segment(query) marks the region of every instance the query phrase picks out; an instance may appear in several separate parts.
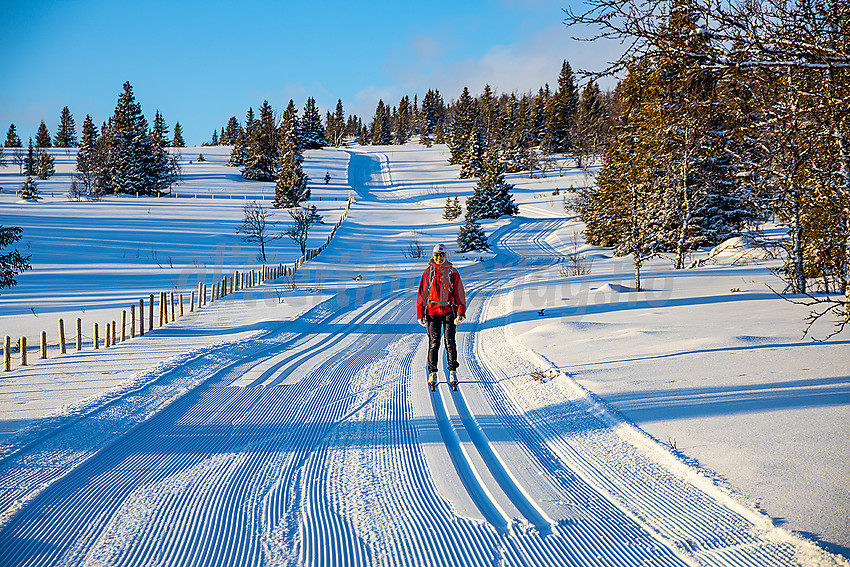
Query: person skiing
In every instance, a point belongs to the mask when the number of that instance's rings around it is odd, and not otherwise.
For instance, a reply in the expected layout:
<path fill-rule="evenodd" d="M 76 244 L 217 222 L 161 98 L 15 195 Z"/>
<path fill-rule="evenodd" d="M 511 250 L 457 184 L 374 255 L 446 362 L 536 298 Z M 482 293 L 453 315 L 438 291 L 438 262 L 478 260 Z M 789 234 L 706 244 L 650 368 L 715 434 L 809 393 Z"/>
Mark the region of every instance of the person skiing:
<path fill-rule="evenodd" d="M 437 380 L 437 373 L 441 332 L 445 329 L 444 337 L 449 369 L 449 383 L 456 389 L 458 380 L 456 371 L 458 367 L 456 340 L 456 328 L 466 317 L 466 303 L 463 285 L 459 273 L 447 258 L 446 247 L 442 244 L 436 244 L 433 249 L 433 254 L 421 278 L 417 298 L 417 321 L 426 328 L 429 341 L 428 354 L 428 383 L 434 390 Z"/>

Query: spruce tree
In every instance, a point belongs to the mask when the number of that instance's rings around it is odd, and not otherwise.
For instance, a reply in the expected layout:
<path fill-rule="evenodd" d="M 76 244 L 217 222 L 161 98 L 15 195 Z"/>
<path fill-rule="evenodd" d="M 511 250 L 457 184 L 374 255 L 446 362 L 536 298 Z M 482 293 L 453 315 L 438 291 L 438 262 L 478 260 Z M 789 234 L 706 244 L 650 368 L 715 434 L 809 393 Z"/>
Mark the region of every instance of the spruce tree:
<path fill-rule="evenodd" d="M 467 146 L 470 142 L 471 138 L 471 134 L 478 120 L 478 111 L 476 102 L 471 96 L 467 87 L 464 87 L 460 97 L 454 106 L 453 115 L 449 135 L 448 144 L 451 154 L 449 160 L 450 164 L 456 165 L 461 163 L 467 151 Z"/>
<path fill-rule="evenodd" d="M 369 139 L 368 130 L 366 126 L 362 125 L 359 132 L 358 141 L 358 145 L 364 146 L 369 144 Z"/>
<path fill-rule="evenodd" d="M 89 114 L 87 115 L 83 124 L 80 148 L 77 154 L 76 167 L 77 174 L 74 179 L 81 185 L 82 192 L 87 196 L 98 195 L 103 192 L 104 160 L 98 141 L 98 130 Z"/>
<path fill-rule="evenodd" d="M 467 219 L 477 220 L 487 218 L 495 219 L 505 215 L 517 215 L 518 207 L 513 201 L 511 191 L 514 186 L 505 182 L 504 177 L 504 168 L 493 152 L 488 152 L 485 158 L 480 177 L 472 196 L 467 199 L 466 204 L 467 211 L 466 215 Z"/>
<path fill-rule="evenodd" d="M 270 181 L 277 179 L 279 156 L 279 144 L 277 130 L 272 109 L 267 100 L 260 108 L 260 118 L 253 124 L 248 137 L 244 165 L 242 172 L 242 177 L 249 180 Z"/>
<path fill-rule="evenodd" d="M 21 186 L 19 190 L 20 198 L 23 200 L 32 200 L 34 201 L 39 199 L 38 189 L 36 184 L 31 175 L 28 175 L 26 180 Z"/>
<path fill-rule="evenodd" d="M 578 167 L 582 167 L 582 162 L 584 157 L 598 154 L 602 150 L 606 135 L 605 129 L 607 121 L 607 114 L 606 103 L 598 85 L 595 81 L 590 81 L 583 89 L 577 109 L 573 126 L 572 136 L 574 151 L 578 159 Z"/>
<path fill-rule="evenodd" d="M 300 133 L 301 139 L 300 144 L 305 149 L 318 149 L 327 145 L 327 141 L 325 140 L 324 129 L 319 111 L 314 98 L 309 97 L 304 108 L 304 114 L 300 122 Z"/>
<path fill-rule="evenodd" d="M 54 147 L 65 148 L 77 146 L 77 139 L 75 121 L 68 107 L 66 105 L 61 112 L 59 125 L 53 143 Z"/>
<path fill-rule="evenodd" d="M 279 153 L 280 157 L 275 190 L 275 197 L 274 206 L 288 208 L 297 206 L 301 202 L 310 198 L 310 191 L 308 187 L 308 178 L 302 168 L 303 157 L 301 151 L 299 137 L 297 131 L 298 123 L 294 104 L 291 100 L 283 118 L 281 128 Z"/>
<path fill-rule="evenodd" d="M 463 156 L 460 163 L 459 179 L 465 179 L 480 175 L 483 168 L 484 156 L 486 149 L 486 142 L 477 121 L 472 124 L 472 126 Z"/>
<path fill-rule="evenodd" d="M 371 143 L 374 145 L 390 145 L 392 141 L 391 125 L 390 123 L 391 119 L 390 108 L 382 102 L 384 101 L 380 99 L 376 109 L 375 117 L 372 124 L 371 135 Z"/>
<path fill-rule="evenodd" d="M 447 196 L 446 202 L 444 210 L 443 217 L 446 220 L 455 220 L 463 214 L 463 211 L 457 196 L 455 196 L 453 201 Z"/>
<path fill-rule="evenodd" d="M 397 144 L 405 144 L 409 138 L 413 120 L 409 97 L 404 95 L 401 100 L 398 107 L 398 116 L 395 139 Z"/>
<path fill-rule="evenodd" d="M 100 142 L 105 155 L 104 166 L 105 171 L 103 187 L 105 191 L 115 193 L 136 193 L 148 195 L 158 195 L 164 193 L 179 177 L 179 169 L 176 159 L 169 156 L 166 151 L 152 140 L 140 105 L 136 102 L 132 87 L 129 82 L 125 82 L 109 124 L 103 130 Z"/>
<path fill-rule="evenodd" d="M 16 285 L 15 276 L 31 268 L 30 261 L 31 255 L 22 255 L 17 249 L 13 249 L 6 253 L 0 253 L 0 288 L 8 288 Z M 0 252 L 5 248 L 21 239 L 23 232 L 23 228 L 12 226 L 4 226 L 0 225 Z"/>
<path fill-rule="evenodd" d="M 36 164 L 36 172 L 38 179 L 45 180 L 52 176 L 55 172 L 54 163 L 54 159 L 52 155 L 46 152 L 45 152 L 40 155 Z"/>
<path fill-rule="evenodd" d="M 547 101 L 546 112 L 546 134 L 542 143 L 544 151 L 548 153 L 561 153 L 570 151 L 571 147 L 570 131 L 578 103 L 579 95 L 571 68 L 568 62 L 564 60 L 558 81 L 558 91 Z"/>
<path fill-rule="evenodd" d="M 457 237 L 457 241 L 460 252 L 479 251 L 487 249 L 488 247 L 486 235 L 479 223 L 471 217 L 467 216 L 464 225 L 460 227 Z"/>
<path fill-rule="evenodd" d="M 36 147 L 41 148 L 50 148 L 52 145 L 52 140 L 48 130 L 44 121 L 41 121 L 40 125 L 37 131 L 36 138 Z"/>
<path fill-rule="evenodd" d="M 17 133 L 16 126 L 13 122 L 7 131 L 7 134 L 4 147 L 10 148 L 8 147 L 18 148 L 22 147 L 22 143 Z"/>
<path fill-rule="evenodd" d="M 179 148 L 185 147 L 185 142 L 183 137 L 182 128 L 179 122 L 175 122 L 174 135 L 172 143 L 172 147 Z"/>
<path fill-rule="evenodd" d="M 28 176 L 32 176 L 36 175 L 36 166 L 40 152 L 34 147 L 32 138 L 29 137 L 27 153 L 24 159 L 24 173 Z"/>
<path fill-rule="evenodd" d="M 221 138 L 222 143 L 228 145 L 235 145 L 239 137 L 242 132 L 242 128 L 235 116 L 232 116 L 228 121 L 227 127 L 225 129 L 224 134 Z"/>
<path fill-rule="evenodd" d="M 150 134 L 154 143 L 163 148 L 169 146 L 167 137 L 169 130 L 160 112 L 156 109 L 153 127 Z"/>
<path fill-rule="evenodd" d="M 336 147 L 343 145 L 345 137 L 345 116 L 343 106 L 341 99 L 338 99 L 334 114 L 333 115 L 334 126 L 331 132 L 332 135 L 329 141 Z"/>

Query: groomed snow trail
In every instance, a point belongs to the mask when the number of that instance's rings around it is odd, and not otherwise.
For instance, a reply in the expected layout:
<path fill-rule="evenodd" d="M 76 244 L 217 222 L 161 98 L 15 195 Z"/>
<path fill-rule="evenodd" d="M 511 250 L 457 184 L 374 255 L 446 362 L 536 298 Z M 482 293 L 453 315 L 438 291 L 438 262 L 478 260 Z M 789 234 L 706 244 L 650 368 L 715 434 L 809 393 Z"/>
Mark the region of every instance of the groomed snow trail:
<path fill-rule="evenodd" d="M 346 307 L 330 300 L 314 308 L 299 324 L 266 331 L 261 342 L 186 361 L 186 367 L 169 371 L 202 374 L 199 385 L 86 460 L 61 469 L 50 485 L 22 507 L 0 530 L 1 565 L 35 565 L 324 565 L 612 565 L 797 565 L 795 542 L 759 523 L 759 517 L 666 467 L 587 396 L 529 413 L 518 376 L 527 376 L 537 362 L 506 330 L 515 294 L 535 273 L 563 262 L 565 252 L 546 237 L 565 223 L 560 219 L 517 219 L 495 235 L 497 258 L 463 270 L 471 310 L 459 331 L 461 388 L 455 393 L 443 382 L 433 394 L 424 385 L 425 337 L 412 316 L 416 281 L 400 286 L 372 284 L 361 295 L 370 299 Z M 404 198 L 393 189 L 387 158 L 352 152 L 349 175 L 362 201 L 404 209 Z M 79 421 L 56 435 L 72 436 Z"/>

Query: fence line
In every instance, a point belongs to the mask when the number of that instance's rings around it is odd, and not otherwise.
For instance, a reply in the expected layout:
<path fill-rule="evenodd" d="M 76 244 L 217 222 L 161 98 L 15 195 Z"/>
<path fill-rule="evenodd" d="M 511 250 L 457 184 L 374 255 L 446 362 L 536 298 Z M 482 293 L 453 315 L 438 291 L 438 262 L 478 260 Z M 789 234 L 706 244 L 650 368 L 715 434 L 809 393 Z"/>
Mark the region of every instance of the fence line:
<path fill-rule="evenodd" d="M 236 292 L 246 290 L 283 277 L 293 277 L 304 263 L 315 258 L 326 249 L 347 216 L 354 199 L 350 194 L 343 213 L 333 228 L 325 243 L 315 249 L 305 250 L 304 254 L 293 262 L 291 267 L 280 263 L 276 265 L 263 265 L 258 268 L 236 269 L 232 276 L 225 275 L 208 289 L 206 282 L 198 282 L 197 298 L 195 291 L 191 291 L 189 302 L 189 312 L 199 311 L 209 303 L 219 301 Z M 99 323 L 93 322 L 92 337 L 83 336 L 82 319 L 76 318 L 75 351 L 84 351 L 84 340 L 94 350 L 99 350 L 101 345 L 106 349 L 136 338 L 137 322 L 139 338 L 145 335 L 145 299 L 139 299 L 137 320 L 136 303 L 130 305 L 129 338 L 127 332 L 127 309 L 121 310 L 121 330 L 118 334 L 116 320 L 108 321 L 105 325 L 105 333 L 101 340 Z M 158 295 L 159 327 L 169 324 L 184 316 L 184 293 L 161 291 Z M 10 336 L 5 336 L 3 347 L 5 373 L 12 370 L 11 354 L 16 348 L 20 356 L 20 366 L 28 366 L 28 354 L 27 337 L 23 336 L 13 345 Z M 58 320 L 58 344 L 59 354 L 67 354 L 64 319 Z M 48 359 L 48 335 L 46 331 L 41 331 L 39 344 L 34 346 L 40 353 L 40 359 Z M 148 332 L 154 330 L 154 294 L 149 294 L 147 300 Z"/>

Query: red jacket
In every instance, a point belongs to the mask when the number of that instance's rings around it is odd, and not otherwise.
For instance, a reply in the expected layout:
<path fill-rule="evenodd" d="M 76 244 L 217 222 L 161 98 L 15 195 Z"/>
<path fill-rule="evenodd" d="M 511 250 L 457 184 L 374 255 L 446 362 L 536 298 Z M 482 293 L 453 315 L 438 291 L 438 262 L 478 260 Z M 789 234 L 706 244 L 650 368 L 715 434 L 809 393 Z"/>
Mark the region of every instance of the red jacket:
<path fill-rule="evenodd" d="M 457 316 L 465 316 L 466 308 L 465 293 L 459 273 L 447 259 L 438 267 L 432 259 L 421 277 L 417 299 L 417 319 L 423 318 L 426 313 L 432 315 L 441 315 L 450 313 L 454 310 Z"/>

